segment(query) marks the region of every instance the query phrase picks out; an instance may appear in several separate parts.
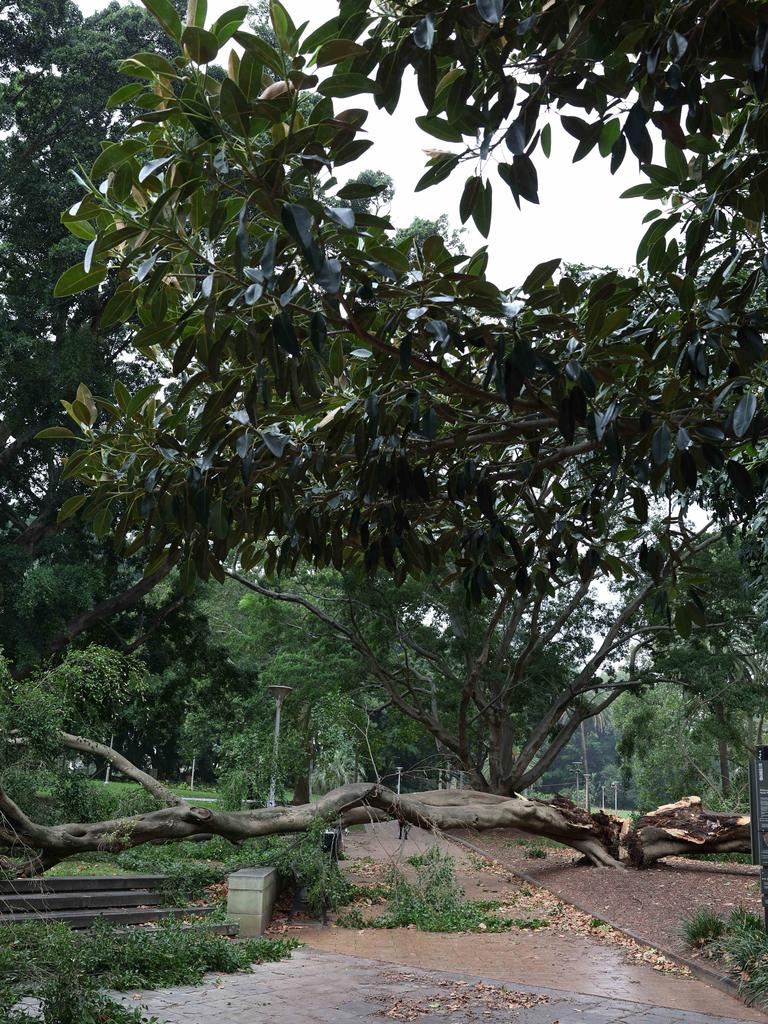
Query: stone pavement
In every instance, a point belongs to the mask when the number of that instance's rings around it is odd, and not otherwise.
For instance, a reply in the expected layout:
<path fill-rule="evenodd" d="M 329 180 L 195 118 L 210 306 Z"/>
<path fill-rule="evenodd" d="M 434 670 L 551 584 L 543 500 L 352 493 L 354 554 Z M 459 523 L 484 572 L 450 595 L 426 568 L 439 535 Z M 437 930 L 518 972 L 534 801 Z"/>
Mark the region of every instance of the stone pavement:
<path fill-rule="evenodd" d="M 256 967 L 251 975 L 211 976 L 202 987 L 188 987 L 137 993 L 120 997 L 126 1005 L 143 1006 L 165 1024 L 381 1024 L 386 1021 L 418 1020 L 420 1024 L 484 1022 L 488 1024 L 646 1024 L 738 1024 L 751 1016 L 715 1016 L 682 1009 L 669 1009 L 638 1002 L 570 993 L 562 990 L 518 985 L 502 987 L 498 979 L 479 978 L 460 973 L 406 969 L 365 959 L 304 949 L 296 952 L 290 960 Z"/>
<path fill-rule="evenodd" d="M 368 929 L 361 931 L 309 923 L 294 927 L 278 926 L 274 934 L 290 934 L 307 944 L 289 960 L 255 967 L 252 975 L 210 976 L 203 986 L 135 993 L 120 998 L 129 1005 L 143 1005 L 164 1024 L 385 1024 L 389 1021 L 507 1024 L 729 1024 L 768 1018 L 699 980 L 661 973 L 644 964 L 626 962 L 622 948 L 581 935 L 558 933 L 552 929 L 472 935 L 421 933 L 414 929 Z M 436 842 L 457 857 L 457 878 L 471 897 L 489 899 L 507 886 L 506 879 L 479 871 L 455 844 L 414 828 L 407 843 L 399 842 L 395 823 L 383 823 L 346 836 L 344 866 L 353 878 L 381 862 L 396 863 L 410 873 L 406 858 L 425 851 Z"/>
<path fill-rule="evenodd" d="M 755 1021 L 768 1021 L 768 1017 L 745 1007 L 741 1002 L 695 978 L 659 972 L 651 964 L 628 961 L 622 946 L 586 935 L 569 933 L 550 928 L 492 933 L 426 933 L 411 929 L 353 929 L 307 925 L 287 930 L 310 948 L 404 966 L 439 971 L 459 965 L 468 975 L 489 978 L 496 984 L 541 986 L 545 988 L 578 992 L 582 995 L 630 1001 L 670 1010 L 684 1010 Z M 504 879 L 473 867 L 462 848 L 419 829 L 412 829 L 407 843 L 399 842 L 395 823 L 382 823 L 345 837 L 345 869 L 349 864 L 353 878 L 355 859 L 386 860 L 404 867 L 405 858 L 424 852 L 436 842 L 457 859 L 456 876 L 469 897 L 479 899 L 497 898 L 508 887 Z"/>

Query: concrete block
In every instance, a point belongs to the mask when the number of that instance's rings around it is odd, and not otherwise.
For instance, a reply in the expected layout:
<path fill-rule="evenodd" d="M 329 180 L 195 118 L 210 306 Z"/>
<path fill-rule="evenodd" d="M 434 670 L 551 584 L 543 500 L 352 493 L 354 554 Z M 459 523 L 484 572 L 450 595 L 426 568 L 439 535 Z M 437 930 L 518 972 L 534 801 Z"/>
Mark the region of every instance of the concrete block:
<path fill-rule="evenodd" d="M 278 894 L 278 875 L 276 867 L 244 868 L 228 876 L 228 897 L 227 910 L 228 916 L 239 923 L 241 937 L 260 937 L 270 924 L 274 905 Z"/>

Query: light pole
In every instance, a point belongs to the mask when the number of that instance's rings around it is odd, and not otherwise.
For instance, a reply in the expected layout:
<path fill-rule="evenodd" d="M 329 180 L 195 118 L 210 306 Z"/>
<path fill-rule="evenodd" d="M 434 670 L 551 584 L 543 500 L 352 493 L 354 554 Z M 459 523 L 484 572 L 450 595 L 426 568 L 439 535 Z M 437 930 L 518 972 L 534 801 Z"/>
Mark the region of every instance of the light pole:
<path fill-rule="evenodd" d="M 585 787 L 585 809 L 590 813 L 590 799 L 589 782 L 591 773 L 586 772 L 584 773 Z"/>
<path fill-rule="evenodd" d="M 614 791 L 614 810 L 617 811 L 618 809 L 618 793 L 619 781 L 613 781 L 611 785 Z"/>
<path fill-rule="evenodd" d="M 193 755 L 192 768 L 191 766 L 190 789 L 192 791 L 194 791 L 195 778 L 196 764 L 196 756 Z"/>
<path fill-rule="evenodd" d="M 601 804 L 601 808 L 604 812 L 605 808 L 605 801 L 606 787 L 604 783 L 601 785 L 602 797 Z"/>
<path fill-rule="evenodd" d="M 104 783 L 105 785 L 109 784 L 111 775 L 111 761 L 108 761 L 106 769 Z M 114 744 L 114 734 L 112 734 L 110 738 L 110 749 L 112 749 Z"/>
<path fill-rule="evenodd" d="M 581 770 L 579 761 L 573 764 L 573 769 L 576 775 L 576 801 L 578 804 L 580 797 L 580 776 Z"/>
<path fill-rule="evenodd" d="M 401 780 L 403 768 L 402 766 L 397 766 L 396 768 L 397 776 L 396 791 L 399 796 L 401 792 Z"/>
<path fill-rule="evenodd" d="M 282 706 L 284 700 L 292 691 L 293 687 L 281 685 L 273 685 L 268 687 L 269 691 L 276 701 L 275 714 L 274 740 L 273 755 L 273 770 L 270 785 L 269 798 L 267 804 L 268 807 L 274 807 L 276 802 L 277 765 L 278 761 L 279 738 Z"/>

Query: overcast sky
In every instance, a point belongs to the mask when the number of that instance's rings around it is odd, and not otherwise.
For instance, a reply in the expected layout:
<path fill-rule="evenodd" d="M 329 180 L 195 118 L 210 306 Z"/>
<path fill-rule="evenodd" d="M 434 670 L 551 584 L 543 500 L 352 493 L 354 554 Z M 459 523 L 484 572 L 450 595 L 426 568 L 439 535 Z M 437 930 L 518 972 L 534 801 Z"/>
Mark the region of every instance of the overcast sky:
<path fill-rule="evenodd" d="M 490 262 L 489 277 L 503 289 L 519 284 L 534 265 L 556 257 L 589 265 L 626 267 L 633 263 L 637 245 L 644 229 L 640 222 L 649 205 L 641 200 L 619 200 L 620 193 L 640 180 L 637 165 L 630 154 L 617 174 L 611 177 L 607 161 L 594 152 L 575 165 L 570 161 L 577 141 L 561 131 L 553 121 L 552 155 L 548 161 L 537 150 L 536 159 L 540 185 L 540 206 L 524 203 L 520 212 L 494 167 L 488 168 L 494 191 L 493 224 L 489 241 Z M 361 170 L 369 167 L 387 171 L 395 180 L 396 194 L 390 216 L 397 227 L 407 225 L 416 215 L 433 218 L 447 212 L 454 226 L 459 226 L 458 206 L 463 185 L 472 165 L 457 169 L 448 181 L 418 194 L 413 188 L 424 171 L 426 148 L 452 148 L 419 130 L 414 118 L 425 113 L 413 79 L 404 82 L 402 99 L 394 116 L 378 110 L 367 97 L 353 97 L 349 105 L 366 106 L 371 112 L 366 128 L 375 145 L 356 163 L 342 167 L 346 177 L 353 177 Z M 314 27 L 336 15 L 336 0 L 283 0 L 298 24 L 309 19 Z M 237 0 L 209 0 L 208 24 L 224 11 L 237 5 Z M 470 224 L 464 237 L 468 252 L 472 251 L 484 241 Z M 87 14 L 107 5 L 99 0 L 79 0 L 82 10 Z M 222 50 L 224 60 L 229 49 Z"/>

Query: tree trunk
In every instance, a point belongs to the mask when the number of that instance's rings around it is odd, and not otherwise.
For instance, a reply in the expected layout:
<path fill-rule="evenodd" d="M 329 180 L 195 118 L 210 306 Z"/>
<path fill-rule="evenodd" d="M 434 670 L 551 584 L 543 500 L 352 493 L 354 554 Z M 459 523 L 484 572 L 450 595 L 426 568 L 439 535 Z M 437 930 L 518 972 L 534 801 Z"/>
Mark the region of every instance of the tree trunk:
<path fill-rule="evenodd" d="M 513 828 L 572 847 L 597 866 L 620 868 L 619 849 L 625 822 L 603 812 L 591 814 L 559 795 L 548 801 L 469 790 L 448 789 L 402 796 L 376 783 L 358 783 L 340 787 L 311 804 L 230 812 L 192 806 L 110 747 L 63 731 L 59 736 L 64 747 L 101 756 L 167 806 L 149 813 L 115 820 L 47 826 L 34 821 L 0 788 L 0 844 L 12 852 L 10 857 L 0 856 L 0 869 L 20 876 L 39 874 L 69 857 L 97 851 L 118 852 L 148 843 L 177 841 L 218 835 L 237 843 L 249 838 L 306 831 L 317 819 L 346 825 L 394 819 L 432 830 Z M 750 852 L 749 816 L 711 812 L 702 807 L 700 797 L 688 797 L 643 816 L 624 838 L 631 865 L 646 868 L 662 857 L 690 853 Z M 13 737 L 9 742 L 24 743 L 23 738 Z"/>
<path fill-rule="evenodd" d="M 546 802 L 517 797 L 507 798 L 466 790 L 443 790 L 411 796 L 398 794 L 377 784 L 363 783 L 343 786 L 312 803 L 294 807 L 258 808 L 237 812 L 225 812 L 206 807 L 192 807 L 184 801 L 153 812 L 119 820 L 47 826 L 35 823 L 0 789 L 0 841 L 13 834 L 16 844 L 26 847 L 26 860 L 17 864 L 17 873 L 28 875 L 47 869 L 68 857 L 94 851 L 118 852 L 154 841 L 177 841 L 200 835 L 220 835 L 236 843 L 248 838 L 306 831 L 315 820 L 338 821 L 345 825 L 393 818 L 432 830 L 515 828 L 569 845 L 597 865 L 617 868 L 620 821 L 601 814 L 590 815 L 562 797 Z"/>
<path fill-rule="evenodd" d="M 579 728 L 580 732 L 580 740 L 582 756 L 583 770 L 585 778 L 589 775 L 589 770 L 588 751 L 586 733 L 585 722 L 581 721 Z"/>
<path fill-rule="evenodd" d="M 513 783 L 514 765 L 513 733 L 511 720 L 508 714 L 499 714 L 492 717 L 489 723 L 489 784 L 491 792 L 505 796 L 513 796 L 515 791 Z"/>
<path fill-rule="evenodd" d="M 300 706 L 297 724 L 297 730 L 304 742 L 304 750 L 306 754 L 305 763 L 300 766 L 298 773 L 294 779 L 294 794 L 292 802 L 295 806 L 310 802 L 310 780 L 312 768 L 313 752 L 313 744 L 311 714 L 311 707 L 309 701 L 304 701 Z"/>
<path fill-rule="evenodd" d="M 718 701 L 713 703 L 713 710 L 718 726 L 718 753 L 722 795 L 726 798 L 731 795 L 732 789 L 730 776 L 729 757 L 726 736 L 726 721 L 723 703 Z"/>
<path fill-rule="evenodd" d="M 677 855 L 702 853 L 750 853 L 751 847 L 749 815 L 743 815 L 712 812 L 702 807 L 701 797 L 691 796 L 672 804 L 662 806 L 639 819 L 625 837 L 625 843 L 631 865 L 640 868 L 649 867 L 660 858 Z"/>

